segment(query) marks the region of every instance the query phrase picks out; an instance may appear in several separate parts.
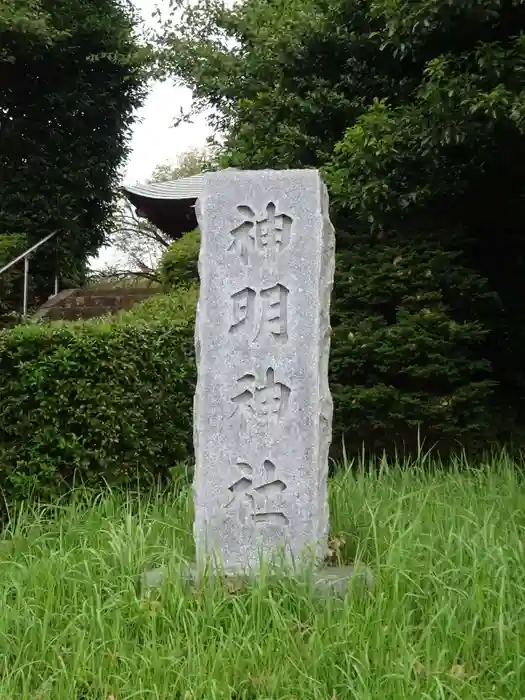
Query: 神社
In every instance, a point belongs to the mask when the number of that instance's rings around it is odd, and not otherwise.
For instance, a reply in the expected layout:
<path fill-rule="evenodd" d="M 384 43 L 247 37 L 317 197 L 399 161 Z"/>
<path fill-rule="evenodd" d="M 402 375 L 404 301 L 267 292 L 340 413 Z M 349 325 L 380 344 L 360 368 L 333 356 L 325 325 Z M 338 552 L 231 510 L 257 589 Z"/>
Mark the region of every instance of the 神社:
<path fill-rule="evenodd" d="M 334 272 L 335 235 L 329 216 L 328 192 L 317 170 L 245 171 L 230 169 L 165 184 L 164 193 L 192 194 L 184 202 L 187 229 L 199 225 L 201 240 L 199 263 L 200 291 L 196 322 L 195 340 L 198 377 L 194 406 L 195 477 L 194 482 L 196 564 L 188 574 L 192 580 L 209 570 L 233 574 L 257 573 L 263 563 L 292 565 L 294 570 L 314 564 L 316 584 L 343 592 L 354 574 L 362 571 L 370 586 L 372 579 L 367 567 L 316 568 L 326 557 L 329 531 L 328 488 L 328 456 L 332 432 L 332 402 L 328 381 L 330 338 L 330 301 Z M 155 204 L 149 185 L 135 201 L 148 218 L 168 212 L 168 205 Z M 147 587 L 161 583 L 163 571 L 146 572 L 142 583 Z M 182 232 L 182 219 L 172 225 L 171 232 Z M 194 219 L 187 212 L 194 206 Z"/>
<path fill-rule="evenodd" d="M 328 526 L 327 478 L 332 415 L 332 402 L 328 384 L 328 361 L 330 342 L 329 310 L 334 270 L 334 231 L 329 219 L 327 190 L 316 170 L 250 171 L 229 170 L 205 175 L 196 211 L 202 238 L 199 264 L 200 290 L 196 327 L 198 378 L 194 415 L 195 469 L 195 532 L 197 562 L 213 560 L 226 570 L 256 570 L 262 560 L 279 556 L 296 564 L 306 557 L 322 560 L 326 553 Z"/>

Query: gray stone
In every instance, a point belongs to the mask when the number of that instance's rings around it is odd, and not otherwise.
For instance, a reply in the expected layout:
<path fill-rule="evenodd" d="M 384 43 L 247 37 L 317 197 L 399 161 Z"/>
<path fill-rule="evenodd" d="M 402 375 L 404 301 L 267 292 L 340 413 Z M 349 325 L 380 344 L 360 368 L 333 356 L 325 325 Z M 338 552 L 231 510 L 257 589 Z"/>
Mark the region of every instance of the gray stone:
<path fill-rule="evenodd" d="M 355 564 L 341 567 L 327 567 L 314 572 L 310 579 L 315 589 L 322 594 L 337 597 L 344 597 L 354 584 L 363 583 L 365 591 L 372 589 L 374 582 L 373 574 L 370 568 L 360 562 Z M 143 573 L 141 579 L 141 592 L 146 593 L 151 590 L 162 586 L 167 580 L 167 571 L 163 568 L 158 568 Z M 200 578 L 196 567 L 183 567 L 180 571 L 180 580 L 186 584 L 196 584 Z M 249 579 L 245 576 L 230 573 L 226 578 L 241 584 L 249 583 Z M 300 575 L 294 577 L 292 573 L 289 577 L 299 582 L 305 582 L 305 578 Z M 279 578 L 283 577 L 282 573 Z"/>
<path fill-rule="evenodd" d="M 226 571 L 258 571 L 262 559 L 298 565 L 325 558 L 328 527 L 327 479 L 333 405 L 328 384 L 328 363 L 330 340 L 329 310 L 334 268 L 334 231 L 329 219 L 327 190 L 316 170 L 250 171 L 229 170 L 205 175 L 202 194 L 196 206 L 201 235 L 199 270 L 201 283 L 196 326 L 198 380 L 195 398 L 194 436 L 196 463 L 194 484 L 195 514 L 194 531 L 199 568 L 210 563 Z"/>
<path fill-rule="evenodd" d="M 327 567 L 316 572 L 314 576 L 314 581 L 316 588 L 333 594 L 339 596 L 344 596 L 351 586 L 359 580 L 364 583 L 367 589 L 372 589 L 374 583 L 374 579 L 372 571 L 369 567 L 361 563 L 354 564 L 340 567 Z"/>

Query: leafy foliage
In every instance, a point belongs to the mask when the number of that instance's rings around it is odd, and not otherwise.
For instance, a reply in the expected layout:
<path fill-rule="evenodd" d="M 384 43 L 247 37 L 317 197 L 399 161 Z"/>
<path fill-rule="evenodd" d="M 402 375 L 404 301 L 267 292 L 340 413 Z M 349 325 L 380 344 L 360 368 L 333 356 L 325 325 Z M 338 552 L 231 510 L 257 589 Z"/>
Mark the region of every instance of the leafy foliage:
<path fill-rule="evenodd" d="M 198 282 L 198 260 L 200 248 L 200 233 L 198 229 L 193 230 L 195 231 L 185 233 L 181 238 L 171 244 L 171 245 L 166 251 L 161 261 L 160 270 L 162 282 L 166 289 L 173 289 L 185 285 Z"/>
<path fill-rule="evenodd" d="M 318 0 L 246 0 L 229 9 L 216 0 L 185 4 L 183 21 L 165 31 L 164 69 L 195 92 L 197 109 L 212 109 L 212 125 L 222 132 L 225 144 L 222 165 L 246 168 L 322 167 L 329 185 L 338 240 L 337 276 L 333 304 L 334 335 L 331 370 L 337 432 L 357 447 L 363 440 L 380 448 L 409 441 L 418 431 L 444 446 L 500 435 L 524 424 L 525 377 L 522 355 L 525 328 L 524 295 L 525 143 L 523 131 L 525 103 L 525 4 L 516 0 L 462 1 Z"/>
<path fill-rule="evenodd" d="M 353 436 L 358 435 L 370 450 L 381 451 L 397 444 L 397 448 L 413 453 L 418 451 L 418 441 L 421 437 L 440 444 L 441 451 L 450 450 L 468 442 L 472 446 L 490 426 L 489 401 L 495 385 L 490 363 L 479 351 L 487 336 L 486 328 L 477 320 L 492 303 L 492 297 L 477 274 L 466 267 L 461 252 L 444 249 L 439 236 L 419 242 L 404 238 L 398 233 L 385 234 L 371 243 L 369 232 L 361 236 L 353 235 L 351 249 L 339 252 L 332 317 L 334 329 L 330 367 L 337 431 L 350 446 L 354 445 Z"/>
<path fill-rule="evenodd" d="M 4 272 L 0 277 L 0 328 L 6 325 L 15 318 L 16 319 L 22 310 L 23 270 L 19 267 L 15 266 Z M 25 235 L 21 234 L 6 234 L 0 237 L 0 268 L 9 263 L 27 248 L 27 239 Z"/>
<path fill-rule="evenodd" d="M 176 159 L 175 163 L 167 162 L 159 164 L 155 167 L 149 181 L 151 183 L 158 183 L 188 177 L 193 175 L 197 175 L 205 171 L 214 169 L 216 165 L 217 154 L 214 148 L 194 148 L 183 153 Z"/>
<path fill-rule="evenodd" d="M 3 83 L 0 95 L 0 121 L 2 136 L 0 151 L 1 180 L 0 185 L 0 235 L 24 234 L 31 245 L 53 231 L 61 232 L 56 240 L 62 274 L 79 282 L 83 279 L 87 257 L 95 253 L 105 238 L 105 223 L 112 210 L 113 193 L 118 179 L 118 170 L 127 152 L 127 141 L 134 110 L 141 102 L 144 88 L 146 51 L 138 43 L 135 17 L 124 0 L 100 0 L 93 4 L 79 0 L 5 0 L 0 10 L 0 66 Z M 53 246 L 42 249 L 32 262 L 36 285 L 45 298 L 51 292 L 55 266 L 55 251 Z"/>
<path fill-rule="evenodd" d="M 192 407 L 195 379 L 193 336 L 193 317 L 195 310 L 195 290 L 191 290 L 164 297 L 152 298 L 142 306 L 108 320 L 72 323 L 63 322 L 45 325 L 29 324 L 0 332 L 0 481 L 8 502 L 27 497 L 31 493 L 44 497 L 58 493 L 73 483 L 121 485 L 165 479 L 174 463 L 191 455 Z"/>

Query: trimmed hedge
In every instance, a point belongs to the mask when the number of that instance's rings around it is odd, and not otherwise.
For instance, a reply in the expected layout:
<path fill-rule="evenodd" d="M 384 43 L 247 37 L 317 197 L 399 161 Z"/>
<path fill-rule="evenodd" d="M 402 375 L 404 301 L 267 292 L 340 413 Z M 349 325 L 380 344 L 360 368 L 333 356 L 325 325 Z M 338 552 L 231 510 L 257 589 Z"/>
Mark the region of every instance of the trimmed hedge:
<path fill-rule="evenodd" d="M 191 232 L 172 245 L 164 260 L 165 282 L 177 284 L 169 294 L 157 296 L 116 317 L 77 323 L 28 324 L 0 332 L 0 482 L 7 503 L 34 495 L 45 499 L 67 490 L 74 482 L 97 488 L 103 481 L 114 487 L 166 481 L 174 464 L 192 458 L 192 406 L 195 387 L 194 322 L 198 291 L 197 272 L 198 232 Z M 494 385 L 490 377 L 490 367 L 479 351 L 487 333 L 483 325 L 475 321 L 483 304 L 491 302 L 483 282 L 438 247 L 430 251 L 397 241 L 373 246 L 354 237 L 352 250 L 339 252 L 332 312 L 333 336 L 330 375 L 335 407 L 333 454 L 337 455 L 344 438 L 348 451 L 358 451 L 363 443 L 376 455 L 389 448 L 417 449 L 418 430 L 443 452 L 456 445 L 474 445 L 477 437 L 490 427 L 489 404 Z"/>
<path fill-rule="evenodd" d="M 170 295 L 155 297 L 133 310 L 109 319 L 70 323 L 28 324 L 0 332 L 0 481 L 7 503 L 33 495 L 44 498 L 60 493 L 76 482 L 95 487 L 104 482 L 116 486 L 166 479 L 174 463 L 190 458 L 192 453 L 192 402 L 195 384 L 193 337 L 196 290 L 189 288 Z"/>

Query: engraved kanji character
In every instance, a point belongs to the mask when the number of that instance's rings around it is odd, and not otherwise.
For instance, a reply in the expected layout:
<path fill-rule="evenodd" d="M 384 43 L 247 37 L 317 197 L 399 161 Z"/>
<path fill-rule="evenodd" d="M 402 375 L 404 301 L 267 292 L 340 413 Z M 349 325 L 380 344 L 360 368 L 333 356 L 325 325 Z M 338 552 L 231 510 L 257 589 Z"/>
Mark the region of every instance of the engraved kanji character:
<path fill-rule="evenodd" d="M 256 305 L 257 295 L 254 289 L 247 287 L 231 295 L 232 303 L 232 313 L 233 321 L 230 326 L 230 332 L 237 334 L 244 329 L 247 333 L 254 329 L 255 335 L 252 340 L 257 340 L 264 330 L 282 344 L 288 340 L 287 325 L 287 301 L 289 290 L 283 285 L 277 284 L 271 287 L 260 291 L 260 303 Z"/>
<path fill-rule="evenodd" d="M 235 333 L 247 326 L 253 327 L 255 320 L 255 311 L 256 291 L 248 287 L 231 296 L 233 304 L 233 322 L 229 330 Z"/>
<path fill-rule="evenodd" d="M 238 213 L 245 218 L 242 223 L 229 232 L 232 239 L 228 249 L 237 251 L 243 263 L 248 265 L 251 253 L 257 248 L 263 251 L 279 253 L 287 246 L 290 240 L 293 219 L 285 213 L 276 214 L 276 205 L 270 201 L 266 207 L 266 216 L 257 219 L 255 211 L 250 206 L 242 205 L 237 206 Z"/>
<path fill-rule="evenodd" d="M 243 475 L 227 489 L 232 493 L 232 497 L 225 507 L 226 509 L 235 504 L 238 506 L 240 519 L 245 520 L 248 516 L 252 515 L 255 509 L 255 503 L 253 495 L 250 491 L 252 490 L 253 482 L 252 474 L 253 470 L 249 464 L 238 460 L 237 466 Z"/>
<path fill-rule="evenodd" d="M 248 206 L 241 205 L 236 208 L 240 214 L 246 219 L 237 227 L 230 231 L 230 235 L 234 238 L 227 250 L 237 250 L 243 263 L 248 264 L 250 253 L 254 251 L 256 237 L 255 232 L 255 212 Z"/>
<path fill-rule="evenodd" d="M 291 391 L 289 387 L 280 382 L 276 382 L 273 368 L 268 368 L 266 374 L 266 380 L 264 385 L 256 387 L 253 398 L 258 412 L 264 415 L 274 414 L 281 416 L 285 414 L 288 406 L 289 398 Z"/>
<path fill-rule="evenodd" d="M 264 510 L 258 511 L 256 507 L 256 498 L 263 498 L 265 506 L 268 499 L 283 492 L 287 487 L 283 481 L 275 478 L 276 472 L 276 466 L 269 460 L 264 460 L 263 469 L 265 473 L 265 482 L 257 487 L 253 487 L 253 469 L 248 463 L 238 460 L 237 466 L 243 475 L 227 489 L 234 495 L 224 508 L 228 508 L 235 504 L 237 505 L 240 520 L 244 522 L 250 517 L 255 524 L 266 523 L 283 526 L 290 522 L 284 513 L 277 511 Z"/>
<path fill-rule="evenodd" d="M 239 393 L 232 397 L 231 400 L 234 404 L 235 407 L 233 411 L 230 415 L 230 418 L 234 416 L 238 411 L 240 413 L 241 421 L 241 428 L 245 428 L 247 413 L 255 413 L 254 398 L 254 393 L 255 375 L 251 374 L 246 374 L 237 380 L 237 384 L 239 385 Z"/>
<path fill-rule="evenodd" d="M 273 202 L 269 202 L 266 208 L 266 217 L 258 220 L 256 227 L 256 238 L 258 247 L 263 250 L 273 251 L 280 253 L 289 243 L 293 219 L 289 216 L 285 214 L 276 215 L 276 207 Z"/>
<path fill-rule="evenodd" d="M 265 416 L 283 416 L 287 411 L 291 389 L 283 383 L 275 381 L 275 374 L 273 368 L 269 367 L 265 375 L 265 383 L 257 385 L 255 375 L 250 373 L 245 374 L 236 381 L 238 386 L 237 393 L 230 399 L 234 405 L 230 418 L 239 412 L 241 420 L 241 430 L 246 427 L 247 418 L 250 413 Z"/>
<path fill-rule="evenodd" d="M 270 334 L 279 342 L 285 343 L 288 339 L 287 326 L 287 299 L 289 291 L 284 285 L 277 284 L 269 288 L 263 289 L 260 294 L 262 305 L 259 325 L 254 340 L 257 340 L 263 330 Z"/>

